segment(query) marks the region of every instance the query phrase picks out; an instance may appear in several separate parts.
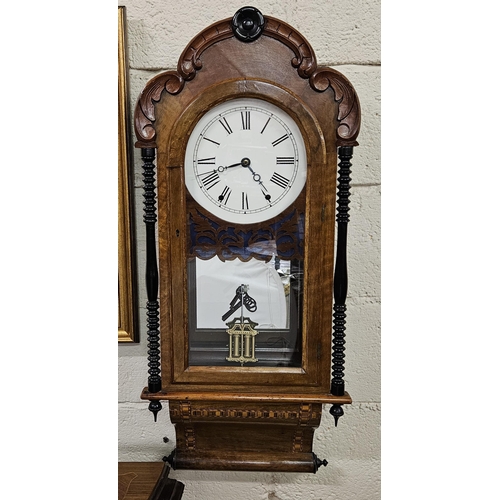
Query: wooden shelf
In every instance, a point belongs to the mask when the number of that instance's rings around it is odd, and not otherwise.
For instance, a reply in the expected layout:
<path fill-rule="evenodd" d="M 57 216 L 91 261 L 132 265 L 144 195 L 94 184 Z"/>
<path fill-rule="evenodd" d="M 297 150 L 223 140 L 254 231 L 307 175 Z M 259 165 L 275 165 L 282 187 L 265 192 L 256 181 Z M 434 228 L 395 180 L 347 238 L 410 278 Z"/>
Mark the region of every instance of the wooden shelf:
<path fill-rule="evenodd" d="M 275 394 L 247 393 L 243 394 L 239 393 L 222 392 L 214 393 L 190 392 L 165 392 L 151 393 L 145 387 L 141 395 L 141 399 L 146 400 L 166 400 L 179 401 L 183 400 L 202 401 L 206 400 L 215 401 L 256 402 L 310 403 L 335 404 L 349 404 L 353 402 L 347 391 L 343 396 L 334 396 L 330 394 Z"/>

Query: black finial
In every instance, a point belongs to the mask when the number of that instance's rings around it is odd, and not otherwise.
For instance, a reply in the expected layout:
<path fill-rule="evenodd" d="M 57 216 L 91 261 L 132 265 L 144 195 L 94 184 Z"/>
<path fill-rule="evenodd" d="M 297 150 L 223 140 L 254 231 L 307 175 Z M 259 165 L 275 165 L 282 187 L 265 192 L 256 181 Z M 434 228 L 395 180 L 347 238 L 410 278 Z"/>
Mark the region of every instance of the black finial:
<path fill-rule="evenodd" d="M 162 408 L 162 406 L 160 401 L 150 401 L 148 408 L 153 414 L 154 416 L 154 420 L 156 423 L 157 419 L 157 415 L 158 413 Z"/>
<path fill-rule="evenodd" d="M 231 24 L 233 33 L 240 41 L 247 42 L 255 41 L 262 33 L 265 21 L 261 12 L 253 7 L 247 6 L 238 10 L 233 17 Z"/>
<path fill-rule="evenodd" d="M 313 453 L 314 467 L 314 473 L 316 473 L 319 468 L 319 467 L 324 466 L 326 467 L 328 465 L 328 461 L 326 459 L 324 460 L 319 459 L 316 455 L 317 454 Z"/>
<path fill-rule="evenodd" d="M 334 417 L 335 421 L 335 427 L 337 427 L 338 419 L 345 414 L 340 404 L 333 404 L 329 411 L 332 416 Z"/>
<path fill-rule="evenodd" d="M 169 464 L 172 468 L 174 471 L 176 468 L 176 449 L 174 448 L 171 453 L 168 457 L 163 457 L 163 459 L 161 459 L 165 462 L 168 462 Z"/>

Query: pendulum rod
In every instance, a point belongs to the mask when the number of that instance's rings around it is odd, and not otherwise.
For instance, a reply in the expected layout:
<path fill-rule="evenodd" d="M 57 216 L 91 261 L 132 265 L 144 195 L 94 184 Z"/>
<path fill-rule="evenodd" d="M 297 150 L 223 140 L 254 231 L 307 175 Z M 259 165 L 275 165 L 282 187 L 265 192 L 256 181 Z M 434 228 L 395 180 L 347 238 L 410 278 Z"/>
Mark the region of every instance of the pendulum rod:
<path fill-rule="evenodd" d="M 353 153 L 353 146 L 343 146 L 338 149 L 339 163 L 337 213 L 337 247 L 334 280 L 334 325 L 332 353 L 332 369 L 331 394 L 337 396 L 344 395 L 344 359 L 346 303 L 348 284 L 347 259 L 347 231 L 349 219 L 350 174 L 351 160 Z M 334 416 L 336 426 L 339 417 L 343 415 L 342 405 L 334 404 L 329 412 Z"/>
<path fill-rule="evenodd" d="M 149 376 L 148 381 L 148 391 L 155 394 L 161 390 L 160 362 L 159 321 L 158 284 L 158 272 L 156 250 L 156 240 L 155 233 L 157 221 L 155 199 L 155 148 L 142 148 L 141 153 L 143 161 L 144 199 L 144 220 L 146 227 L 146 279 L 147 301 L 148 355 Z M 153 412 L 155 422 L 158 413 L 162 408 L 160 401 L 150 401 L 149 410 Z"/>

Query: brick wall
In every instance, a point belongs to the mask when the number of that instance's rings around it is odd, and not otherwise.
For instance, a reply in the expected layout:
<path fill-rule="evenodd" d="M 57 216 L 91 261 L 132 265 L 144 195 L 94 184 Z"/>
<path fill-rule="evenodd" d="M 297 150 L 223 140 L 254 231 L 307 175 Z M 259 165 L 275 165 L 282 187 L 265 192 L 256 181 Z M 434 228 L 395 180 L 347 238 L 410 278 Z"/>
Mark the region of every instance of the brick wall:
<path fill-rule="evenodd" d="M 377 0 L 308 0 L 282 1 L 262 0 L 251 4 L 267 15 L 281 19 L 293 26 L 306 38 L 315 51 L 318 64 L 332 67 L 343 73 L 356 88 L 362 107 L 362 125 L 353 159 L 348 251 L 349 291 L 347 302 L 346 357 L 345 382 L 353 401 L 336 429 L 326 407 L 320 428 L 316 431 L 314 448 L 317 455 L 330 463 L 315 475 L 237 472 L 217 472 L 173 471 L 170 476 L 185 482 L 185 500 L 255 499 L 264 500 L 341 499 L 374 500 L 380 497 L 380 188 L 380 4 Z M 131 115 L 138 95 L 148 80 L 161 71 L 175 68 L 179 56 L 189 41 L 209 24 L 233 15 L 245 3 L 229 0 L 180 2 L 153 0 L 121 0 L 119 4 L 127 7 L 127 33 L 128 37 Z M 147 361 L 144 271 L 145 267 L 145 229 L 142 220 L 142 172 L 139 151 L 135 151 L 135 179 L 139 300 L 140 345 L 119 345 L 119 461 L 157 461 L 172 450 L 175 433 L 165 407 L 155 424 L 145 402 L 138 399 L 142 389 L 147 383 Z M 165 445 L 162 437 L 172 440 Z"/>

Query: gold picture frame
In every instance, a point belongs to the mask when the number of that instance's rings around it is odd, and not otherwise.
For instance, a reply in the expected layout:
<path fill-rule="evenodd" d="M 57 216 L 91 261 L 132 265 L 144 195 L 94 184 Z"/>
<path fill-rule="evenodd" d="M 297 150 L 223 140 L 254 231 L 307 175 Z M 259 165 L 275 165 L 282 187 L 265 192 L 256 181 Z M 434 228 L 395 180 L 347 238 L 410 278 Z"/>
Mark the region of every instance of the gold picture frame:
<path fill-rule="evenodd" d="M 138 342 L 138 331 L 136 327 L 135 272 L 133 219 L 132 214 L 132 186 L 130 176 L 131 159 L 130 136 L 128 113 L 128 81 L 126 39 L 126 18 L 125 7 L 121 6 L 118 9 L 118 178 L 119 182 L 118 203 L 119 208 L 118 223 L 118 342 Z"/>

